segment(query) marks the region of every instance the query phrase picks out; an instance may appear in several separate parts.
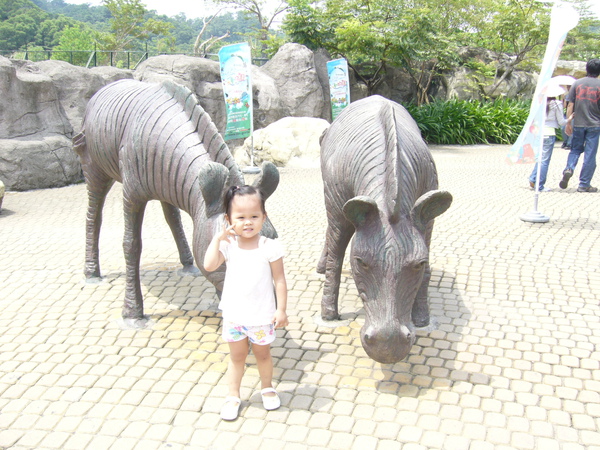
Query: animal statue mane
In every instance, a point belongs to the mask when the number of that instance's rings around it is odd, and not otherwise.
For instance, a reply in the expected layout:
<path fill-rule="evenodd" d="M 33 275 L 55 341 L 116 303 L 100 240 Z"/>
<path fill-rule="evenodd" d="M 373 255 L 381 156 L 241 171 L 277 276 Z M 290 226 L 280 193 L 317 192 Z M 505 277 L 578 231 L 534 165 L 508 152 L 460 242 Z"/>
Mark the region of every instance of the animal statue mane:
<path fill-rule="evenodd" d="M 396 120 L 393 108 L 390 104 L 385 103 L 382 107 L 379 113 L 379 120 L 383 127 L 383 137 L 385 140 L 384 150 L 385 154 L 384 198 L 386 203 L 388 218 L 391 223 L 395 223 L 399 220 L 400 210 L 401 183 L 399 179 L 403 170 L 399 166 L 398 150 L 399 144 L 399 138 Z"/>
<path fill-rule="evenodd" d="M 221 163 L 230 169 L 235 163 L 227 145 L 206 111 L 202 108 L 194 94 L 190 89 L 185 86 L 177 84 L 167 79 L 161 83 L 165 91 L 175 99 L 182 107 L 184 111 L 188 116 L 190 121 L 195 127 L 200 139 L 205 145 L 206 150 L 213 161 Z M 244 180 L 240 172 L 239 179 Z"/>

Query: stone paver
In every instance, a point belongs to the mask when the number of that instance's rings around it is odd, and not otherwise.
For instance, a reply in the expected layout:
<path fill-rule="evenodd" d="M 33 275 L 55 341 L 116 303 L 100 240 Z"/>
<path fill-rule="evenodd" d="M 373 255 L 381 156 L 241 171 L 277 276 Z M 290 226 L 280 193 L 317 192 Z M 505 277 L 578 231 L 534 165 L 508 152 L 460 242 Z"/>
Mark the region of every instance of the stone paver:
<path fill-rule="evenodd" d="M 314 320 L 319 311 L 324 277 L 315 273 L 326 225 L 319 169 L 281 169 L 281 185 L 266 206 L 287 250 L 285 264 L 290 293 L 289 306 L 290 324 L 274 342 L 275 379 L 284 404 L 278 411 L 264 412 L 260 401 L 258 373 L 251 356 L 242 389 L 241 417 L 231 424 L 220 421 L 218 414 L 226 388 L 227 347 L 219 338 L 221 321 L 214 289 L 203 277 L 180 276 L 176 249 L 157 202 L 148 205 L 143 231 L 144 247 L 140 274 L 146 309 L 154 324 L 150 330 L 122 330 L 118 323 L 124 295 L 123 223 L 120 185 L 115 186 L 106 202 L 100 246 L 103 281 L 92 285 L 83 281 L 84 231 L 87 198 L 84 185 L 6 194 L 0 221 L 0 448 L 81 449 L 194 448 L 487 449 L 592 449 L 600 443 L 600 270 L 600 195 L 575 193 L 577 174 L 567 191 L 556 188 L 568 154 L 556 146 L 547 185 L 557 189 L 540 195 L 539 210 L 552 218 L 546 225 L 520 222 L 519 216 L 533 208 L 534 197 L 526 182 L 531 166 L 509 166 L 504 162 L 508 147 L 433 147 L 441 187 L 455 195 L 452 207 L 436 221 L 430 258 L 433 272 L 429 293 L 435 327 L 417 332 L 418 339 L 407 359 L 385 366 L 369 359 L 360 344 L 359 330 L 365 319 L 347 264 L 341 277 L 340 310 L 347 323 L 330 329 Z M 184 215 L 186 230 L 191 241 L 191 221 Z"/>

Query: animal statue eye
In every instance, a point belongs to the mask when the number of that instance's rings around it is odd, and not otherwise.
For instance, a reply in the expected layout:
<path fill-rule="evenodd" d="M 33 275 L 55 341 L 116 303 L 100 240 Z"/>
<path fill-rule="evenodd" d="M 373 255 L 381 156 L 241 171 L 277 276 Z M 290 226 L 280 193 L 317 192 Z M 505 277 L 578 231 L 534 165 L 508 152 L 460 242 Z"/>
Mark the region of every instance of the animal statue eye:
<path fill-rule="evenodd" d="M 361 268 L 368 268 L 368 264 L 361 258 L 359 257 L 355 257 L 355 261 L 358 263 Z"/>
<path fill-rule="evenodd" d="M 428 260 L 426 259 L 423 260 L 415 262 L 414 267 L 416 270 L 420 270 L 426 267 L 428 263 Z"/>

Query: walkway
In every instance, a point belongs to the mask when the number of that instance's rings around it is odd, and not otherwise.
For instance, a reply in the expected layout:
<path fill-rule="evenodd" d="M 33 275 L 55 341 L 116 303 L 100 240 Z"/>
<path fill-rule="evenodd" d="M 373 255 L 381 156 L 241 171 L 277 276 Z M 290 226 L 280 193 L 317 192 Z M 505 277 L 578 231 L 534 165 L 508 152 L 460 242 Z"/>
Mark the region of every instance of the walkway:
<path fill-rule="evenodd" d="M 453 207 L 436 221 L 431 254 L 433 273 L 430 289 L 431 310 L 437 325 L 434 331 L 421 330 L 409 357 L 393 365 L 381 365 L 366 357 L 358 335 L 364 316 L 348 268 L 343 273 L 341 311 L 348 324 L 329 329 L 316 323 L 324 277 L 315 273 L 326 227 L 319 169 L 282 169 L 280 186 L 266 207 L 287 249 L 285 263 L 289 287 L 291 324 L 279 333 L 274 345 L 275 377 L 284 404 L 279 410 L 266 413 L 260 403 L 258 374 L 252 357 L 244 379 L 241 418 L 230 423 L 220 421 L 219 412 L 226 389 L 227 346 L 219 339 L 221 321 L 213 287 L 201 277 L 179 276 L 177 252 L 157 201 L 148 206 L 143 232 L 142 281 L 146 312 L 155 323 L 151 330 L 122 330 L 118 323 L 124 294 L 123 226 L 120 185 L 114 188 L 105 206 L 100 255 L 104 281 L 98 284 L 83 283 L 84 227 L 87 200 L 84 185 L 19 193 L 7 192 L 0 220 L 0 448 L 23 449 L 293 449 L 418 449 L 477 450 L 532 449 L 551 450 L 600 449 L 600 194 L 576 193 L 577 172 L 569 189 L 540 194 L 540 211 L 552 217 L 547 225 L 520 222 L 519 216 L 533 208 L 533 194 L 526 179 L 532 166 L 509 166 L 504 163 L 507 147 L 438 147 L 432 150 L 440 173 L 440 186 L 454 194 Z M 547 186 L 556 187 L 568 153 L 557 146 Z"/>

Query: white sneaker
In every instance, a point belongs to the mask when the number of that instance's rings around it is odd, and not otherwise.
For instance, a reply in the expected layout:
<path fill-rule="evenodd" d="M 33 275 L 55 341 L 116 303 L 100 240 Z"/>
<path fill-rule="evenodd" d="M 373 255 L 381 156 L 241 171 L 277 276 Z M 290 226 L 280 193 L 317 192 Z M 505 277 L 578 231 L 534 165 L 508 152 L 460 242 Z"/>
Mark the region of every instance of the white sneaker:
<path fill-rule="evenodd" d="M 552 189 L 545 186 L 545 187 L 540 190 L 540 192 L 548 192 L 552 191 Z"/>

